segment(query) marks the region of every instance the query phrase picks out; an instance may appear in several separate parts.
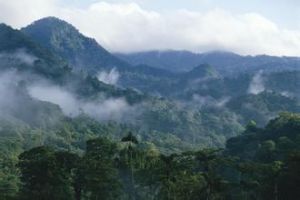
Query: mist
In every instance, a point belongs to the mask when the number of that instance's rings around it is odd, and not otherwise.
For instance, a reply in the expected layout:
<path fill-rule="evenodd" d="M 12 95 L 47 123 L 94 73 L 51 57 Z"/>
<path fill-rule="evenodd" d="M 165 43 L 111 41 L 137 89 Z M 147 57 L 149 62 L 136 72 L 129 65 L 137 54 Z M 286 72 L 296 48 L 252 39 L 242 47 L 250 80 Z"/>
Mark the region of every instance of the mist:
<path fill-rule="evenodd" d="M 6 113 L 14 113 L 16 109 L 22 107 L 23 103 L 26 98 L 33 98 L 33 100 L 37 100 L 45 102 L 49 102 L 58 105 L 62 111 L 64 115 L 71 117 L 75 117 L 83 113 L 88 115 L 93 118 L 100 121 L 105 121 L 112 120 L 120 122 L 128 121 L 128 115 L 132 116 L 136 112 L 134 106 L 130 106 L 124 98 L 106 98 L 104 95 L 97 100 L 89 101 L 82 99 L 78 97 L 67 89 L 50 82 L 35 74 L 30 74 L 17 72 L 17 70 L 13 70 L 15 66 L 21 66 L 24 64 L 29 67 L 34 65 L 34 63 L 38 58 L 25 49 L 21 48 L 12 52 L 0 52 L 0 58 L 1 62 L 0 65 L 2 69 L 0 76 L 0 114 Z M 119 72 L 114 67 L 112 70 L 99 72 L 98 77 L 99 80 L 105 83 L 113 85 L 117 84 L 120 76 Z M 26 82 L 25 86 L 26 88 L 19 90 L 18 85 L 20 81 Z M 30 119 L 31 108 L 27 108 Z"/>
<path fill-rule="evenodd" d="M 45 101 L 53 103 L 59 105 L 65 115 L 70 116 L 75 116 L 79 115 L 80 112 L 77 100 L 74 98 L 72 94 L 60 88 L 55 86 L 45 85 L 41 84 L 43 85 L 32 85 L 28 87 L 28 91 L 31 97 L 43 101 Z"/>
<path fill-rule="evenodd" d="M 9 108 L 9 104 L 14 104 L 15 96 L 14 89 L 13 91 L 12 87 L 15 86 L 18 81 L 19 78 L 18 77 L 15 73 L 14 71 L 9 71 L 7 72 L 1 73 L 0 78 L 0 110 L 1 114 L 6 110 Z"/>
<path fill-rule="evenodd" d="M 12 61 L 13 60 L 14 62 L 23 63 L 27 65 L 33 65 L 34 63 L 37 59 L 37 57 L 29 53 L 28 53 L 26 49 L 19 49 L 15 51 L 11 53 L 12 52 L 8 53 L 9 52 L 0 53 L 0 58 L 2 63 L 4 60 L 8 60 Z"/>
<path fill-rule="evenodd" d="M 225 106 L 229 102 L 231 98 L 229 97 L 223 97 L 219 99 L 216 99 L 210 96 L 201 96 L 197 94 L 194 94 L 193 97 L 193 102 L 197 104 L 200 108 L 206 106 L 212 106 L 221 108 Z"/>
<path fill-rule="evenodd" d="M 31 74 L 22 74 L 13 69 L 9 71 L 1 71 L 0 74 L 0 118 L 11 123 L 19 122 L 23 122 L 31 126 L 37 126 L 41 128 L 50 127 L 57 125 L 57 123 L 61 121 L 62 117 L 62 113 L 58 106 L 45 102 L 35 100 L 30 97 L 27 92 L 26 87 L 26 82 L 29 82 L 33 80 L 28 77 Z"/>
<path fill-rule="evenodd" d="M 283 91 L 279 93 L 281 94 L 281 95 L 285 97 L 292 98 L 296 97 L 295 96 L 292 92 L 287 91 Z"/>
<path fill-rule="evenodd" d="M 103 71 L 99 72 L 97 76 L 98 80 L 107 84 L 114 85 L 116 85 L 120 77 L 120 73 L 114 68 L 109 71 Z"/>
<path fill-rule="evenodd" d="M 135 107 L 129 105 L 125 99 L 121 98 L 103 98 L 93 101 L 88 101 L 78 98 L 73 94 L 62 88 L 54 85 L 47 84 L 41 83 L 43 84 L 34 84 L 28 87 L 28 91 L 31 96 L 36 99 L 53 103 L 59 105 L 62 110 L 64 114 L 70 117 L 75 117 L 83 113 L 88 115 L 93 118 L 100 121 L 107 121 L 112 120 L 120 122 L 125 120 L 125 116 L 132 115 L 129 113 L 134 113 Z"/>
<path fill-rule="evenodd" d="M 255 74 L 252 79 L 249 86 L 248 91 L 249 94 L 253 94 L 256 95 L 265 91 L 264 81 L 263 76 L 263 71 L 261 70 Z"/>

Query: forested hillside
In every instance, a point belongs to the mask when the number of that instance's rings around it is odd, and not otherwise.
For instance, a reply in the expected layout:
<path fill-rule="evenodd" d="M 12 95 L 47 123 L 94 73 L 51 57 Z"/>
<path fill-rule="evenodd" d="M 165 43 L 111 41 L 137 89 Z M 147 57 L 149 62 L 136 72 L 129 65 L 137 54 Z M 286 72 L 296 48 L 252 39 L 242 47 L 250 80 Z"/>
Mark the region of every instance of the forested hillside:
<path fill-rule="evenodd" d="M 264 56 L 252 57 L 243 57 L 235 54 L 218 52 L 195 55 L 188 52 L 179 53 L 184 57 L 180 63 L 172 51 L 157 60 L 147 54 L 140 53 L 144 62 L 122 61 L 123 55 L 116 56 L 105 49 L 94 39 L 84 36 L 72 25 L 55 17 L 49 17 L 37 21 L 19 30 L 0 23 L 0 200 L 89 200 L 109 199 L 132 200 L 151 200 L 158 199 L 177 200 L 204 199 L 208 200 L 227 199 L 292 199 L 300 193 L 297 187 L 299 173 L 300 71 L 298 65 L 299 58 L 284 58 Z M 172 69 L 168 67 L 174 64 L 171 60 L 178 64 Z M 187 62 L 191 57 L 193 66 Z M 160 63 L 161 58 L 166 64 Z M 184 65 L 185 69 L 178 68 Z"/>
<path fill-rule="evenodd" d="M 14 82 L 21 82 L 23 86 L 24 94 L 28 93 L 29 96 L 35 100 L 46 101 L 58 105 L 63 113 L 68 117 L 75 117 L 81 114 L 85 114 L 99 122 L 107 122 L 112 121 L 134 127 L 138 132 L 141 137 L 146 137 L 164 146 L 164 142 L 171 143 L 175 143 L 176 148 L 180 149 L 176 143 L 180 143 L 189 148 L 194 145 L 213 146 L 223 146 L 226 139 L 237 134 L 243 128 L 236 119 L 234 114 L 226 109 L 208 108 L 202 112 L 199 108 L 195 108 L 183 102 L 173 101 L 169 99 L 146 95 L 133 89 L 121 88 L 110 84 L 106 84 L 102 82 L 96 77 L 83 71 L 72 70 L 72 65 L 69 65 L 53 52 L 49 52 L 38 44 L 33 42 L 29 37 L 16 30 L 6 27 L 11 32 L 3 36 L 2 41 L 7 40 L 8 35 L 14 35 L 22 37 L 23 40 L 42 49 L 46 55 L 56 62 L 53 68 L 48 58 L 40 57 L 30 50 L 31 47 L 27 45 L 13 47 L 12 53 L 5 52 L 2 57 L 4 65 L 9 68 L 3 68 L 3 80 L 9 79 L 8 84 L 14 84 Z M 23 56 L 32 57 L 32 63 L 24 63 L 22 60 L 15 64 L 16 60 L 13 55 L 21 52 Z M 165 137 L 170 134 L 169 141 L 164 140 L 159 143 L 161 137 Z M 222 121 L 221 125 L 216 125 L 218 121 Z M 28 73 L 34 74 L 28 77 Z M 10 78 L 6 78 L 8 73 Z M 147 85 L 145 81 L 142 85 Z M 169 143 L 168 148 L 172 148 Z M 48 112 L 43 115 L 47 116 Z M 203 73 L 199 70 L 199 74 Z"/>

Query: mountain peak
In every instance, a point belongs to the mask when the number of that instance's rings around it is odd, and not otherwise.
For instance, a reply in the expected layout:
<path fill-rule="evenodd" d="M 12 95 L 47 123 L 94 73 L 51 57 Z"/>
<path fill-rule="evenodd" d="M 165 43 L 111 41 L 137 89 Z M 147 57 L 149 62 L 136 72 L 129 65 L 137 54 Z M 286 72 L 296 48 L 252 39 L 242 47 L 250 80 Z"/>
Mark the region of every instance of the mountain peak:
<path fill-rule="evenodd" d="M 53 28 L 56 27 L 67 26 L 71 27 L 76 30 L 77 30 L 73 25 L 59 18 L 53 16 L 49 16 L 49 17 L 42 18 L 33 22 L 33 23 L 29 25 L 29 27 L 32 26 L 37 26 L 44 25 L 44 26 L 46 25 Z"/>
<path fill-rule="evenodd" d="M 49 17 L 45 17 L 38 20 L 36 21 L 59 21 L 67 23 L 68 22 L 66 22 L 63 20 L 57 17 L 53 16 L 47 16 Z"/>
<path fill-rule="evenodd" d="M 34 22 L 28 26 L 22 29 L 22 32 L 34 39 L 34 40 L 54 53 L 59 55 L 70 63 L 74 67 L 79 70 L 84 69 L 90 71 L 98 71 L 99 69 L 108 67 L 111 68 L 121 66 L 127 66 L 128 64 L 116 58 L 100 45 L 98 44 L 96 40 L 85 36 L 78 31 L 73 25 L 65 21 L 55 17 L 48 17 L 40 19 Z"/>
<path fill-rule="evenodd" d="M 56 44 L 54 45 L 59 45 L 64 40 L 77 39 L 80 34 L 78 30 L 71 24 L 65 21 L 55 17 L 47 17 L 36 21 L 24 28 L 22 28 L 22 32 L 35 37 L 32 38 L 34 38 L 40 42 L 52 42 Z M 52 45 L 48 44 L 47 44 L 48 47 Z"/>

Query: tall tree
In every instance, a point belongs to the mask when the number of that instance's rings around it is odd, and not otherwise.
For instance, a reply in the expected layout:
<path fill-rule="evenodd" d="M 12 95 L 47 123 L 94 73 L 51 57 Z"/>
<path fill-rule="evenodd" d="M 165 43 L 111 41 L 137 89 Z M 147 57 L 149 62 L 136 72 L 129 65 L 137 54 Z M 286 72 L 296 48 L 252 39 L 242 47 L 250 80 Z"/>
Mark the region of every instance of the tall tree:
<path fill-rule="evenodd" d="M 130 173 L 130 190 L 129 195 L 130 193 L 130 199 L 132 200 L 136 199 L 135 185 L 134 170 L 134 156 L 136 152 L 134 151 L 136 150 L 135 147 L 138 143 L 138 141 L 136 137 L 131 133 L 133 132 L 129 132 L 127 136 L 123 137 L 121 140 L 122 143 L 125 143 L 125 147 L 121 153 L 121 155 L 124 155 L 123 158 L 125 164 L 125 168 L 127 164 L 129 165 Z"/>
<path fill-rule="evenodd" d="M 83 171 L 81 172 L 84 176 L 84 195 L 87 199 L 94 200 L 109 200 L 118 199 L 120 192 L 120 183 L 118 178 L 118 174 L 114 164 L 114 157 L 116 156 L 117 148 L 116 144 L 107 139 L 103 138 L 96 139 L 87 141 L 86 153 L 83 159 L 84 164 Z"/>
<path fill-rule="evenodd" d="M 75 166 L 76 155 L 66 152 L 56 152 L 52 149 L 48 147 L 38 147 L 22 153 L 19 157 L 20 161 L 19 160 L 18 167 L 20 168 L 21 174 L 22 188 L 20 192 L 20 198 L 26 200 L 38 199 L 41 200 L 54 200 L 52 199 L 61 200 L 70 200 L 74 199 L 71 174 Z"/>
<path fill-rule="evenodd" d="M 205 195 L 203 195 L 205 198 L 207 200 L 215 199 L 219 194 L 223 192 L 227 183 L 218 173 L 218 168 L 222 166 L 223 165 L 225 160 L 220 158 L 220 155 L 221 149 L 204 149 L 195 153 L 195 158 L 198 164 L 198 169 L 204 178 L 205 182 L 206 182 L 206 186 L 204 187 Z"/>

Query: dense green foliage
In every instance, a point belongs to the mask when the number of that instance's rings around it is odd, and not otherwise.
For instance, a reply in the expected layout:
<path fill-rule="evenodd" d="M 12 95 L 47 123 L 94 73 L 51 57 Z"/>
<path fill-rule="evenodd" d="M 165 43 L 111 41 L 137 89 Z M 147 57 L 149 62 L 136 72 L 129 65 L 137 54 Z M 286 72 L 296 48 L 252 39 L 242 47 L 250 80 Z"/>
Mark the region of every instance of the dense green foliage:
<path fill-rule="evenodd" d="M 198 199 L 277 199 L 292 200 L 299 196 L 300 142 L 300 115 L 283 112 L 279 117 L 273 120 L 263 129 L 257 128 L 254 122 L 249 123 L 244 133 L 240 136 L 229 139 L 226 149 L 204 149 L 196 151 L 189 151 L 176 154 L 163 154 L 153 145 L 140 141 L 131 133 L 125 135 L 119 142 L 102 137 L 88 140 L 83 153 L 75 154 L 68 151 L 46 146 L 35 147 L 20 154 L 10 166 L 10 179 L 4 179 L 8 174 L 1 179 L 1 187 L 7 189 L 2 193 L 2 199 L 76 199 L 165 199 L 169 200 L 178 199 L 187 200 Z M 5 162 L 7 166 L 11 162 Z"/>

